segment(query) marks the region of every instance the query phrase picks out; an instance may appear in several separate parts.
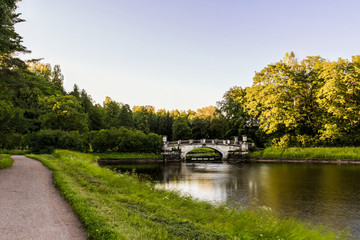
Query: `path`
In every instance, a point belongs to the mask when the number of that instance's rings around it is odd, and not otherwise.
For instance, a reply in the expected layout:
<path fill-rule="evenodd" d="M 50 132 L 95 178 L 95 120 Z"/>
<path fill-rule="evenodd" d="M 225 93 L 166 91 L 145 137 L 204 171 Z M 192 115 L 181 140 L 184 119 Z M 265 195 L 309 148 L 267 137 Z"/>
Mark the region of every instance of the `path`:
<path fill-rule="evenodd" d="M 86 239 L 86 234 L 80 222 L 67 202 L 61 197 L 59 192 L 54 186 L 52 180 L 52 172 L 38 161 L 21 156 L 13 156 L 14 162 L 13 167 L 0 171 L 0 240 L 17 240 L 24 239 L 28 240 L 32 239 L 41 240 L 63 240 L 67 239 L 75 240 Z"/>

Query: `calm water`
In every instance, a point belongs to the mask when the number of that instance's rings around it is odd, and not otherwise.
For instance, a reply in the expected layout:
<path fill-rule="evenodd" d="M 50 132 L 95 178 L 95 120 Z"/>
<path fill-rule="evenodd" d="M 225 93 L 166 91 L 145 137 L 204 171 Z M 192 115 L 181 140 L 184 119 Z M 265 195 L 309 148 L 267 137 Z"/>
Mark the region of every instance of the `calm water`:
<path fill-rule="evenodd" d="M 185 194 L 189 194 L 197 198 L 218 203 L 226 202 L 234 206 L 238 205 L 249 207 L 267 206 L 282 216 L 291 216 L 314 223 L 322 223 L 338 230 L 348 229 L 355 237 L 360 239 L 360 166 L 332 165 L 279 164 L 250 164 L 236 165 L 201 163 L 182 163 L 180 164 L 160 164 L 115 166 L 118 171 L 131 171 L 134 167 L 137 173 L 150 177 L 157 182 L 157 187 L 161 188 L 178 190 Z"/>

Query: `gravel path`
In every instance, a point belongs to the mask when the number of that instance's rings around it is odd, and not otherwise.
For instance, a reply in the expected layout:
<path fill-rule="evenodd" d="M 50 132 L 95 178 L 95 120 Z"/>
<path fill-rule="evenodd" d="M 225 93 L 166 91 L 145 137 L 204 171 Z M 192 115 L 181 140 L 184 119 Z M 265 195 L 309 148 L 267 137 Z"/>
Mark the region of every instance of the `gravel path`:
<path fill-rule="evenodd" d="M 61 197 L 59 192 L 54 186 L 52 180 L 52 172 L 41 163 L 32 159 L 21 156 L 12 156 L 14 163 L 13 167 L 0 171 L 0 240 L 17 240 L 24 239 L 28 240 L 32 239 L 41 240 L 57 240 L 68 239 L 75 240 L 86 239 L 86 234 L 80 222 L 67 202 Z"/>

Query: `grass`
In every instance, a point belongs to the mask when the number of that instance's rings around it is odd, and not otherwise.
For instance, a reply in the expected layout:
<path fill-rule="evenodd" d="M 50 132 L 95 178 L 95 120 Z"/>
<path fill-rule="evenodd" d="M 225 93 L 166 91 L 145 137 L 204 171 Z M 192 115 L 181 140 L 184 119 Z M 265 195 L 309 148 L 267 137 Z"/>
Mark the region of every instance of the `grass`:
<path fill-rule="evenodd" d="M 229 209 L 224 206 L 214 206 L 209 203 L 196 200 L 190 197 L 181 197 L 178 193 L 155 189 L 152 183 L 144 181 L 130 174 L 120 174 L 105 168 L 99 167 L 96 163 L 96 156 L 92 155 L 62 150 L 57 150 L 53 155 L 27 155 L 40 161 L 53 170 L 54 182 L 64 196 L 70 203 L 88 231 L 88 239 L 221 239 L 336 239 L 344 237 L 324 228 L 308 226 L 293 219 L 285 219 L 281 220 L 273 216 L 271 212 L 264 210 Z"/>
<path fill-rule="evenodd" d="M 198 148 L 194 149 L 188 153 L 213 153 L 217 152 L 213 149 L 209 148 Z"/>
<path fill-rule="evenodd" d="M 271 147 L 264 150 L 252 152 L 249 157 L 263 159 L 269 158 L 269 159 L 273 158 L 286 159 L 343 159 L 360 160 L 360 147 L 331 147 L 297 148 L 285 148 Z"/>
<path fill-rule="evenodd" d="M 220 158 L 220 153 L 214 150 L 215 149 L 207 148 L 198 148 L 191 150 L 186 156 L 187 159 L 190 159 L 194 157 L 197 158 L 205 157 L 209 158 L 211 157 L 216 158 Z"/>
<path fill-rule="evenodd" d="M 11 159 L 11 155 L 7 154 L 0 154 L 0 169 L 5 169 L 11 167 L 13 164 L 13 159 Z"/>
<path fill-rule="evenodd" d="M 147 159 L 154 158 L 162 158 L 162 155 L 160 155 L 152 153 L 122 153 L 114 152 L 110 152 L 108 153 L 91 153 L 94 155 L 102 159 L 124 159 L 141 158 L 145 158 L 143 159 L 149 158 Z"/>
<path fill-rule="evenodd" d="M 0 149 L 0 154 L 4 154 L 17 155 L 22 155 L 30 153 L 30 151 L 24 150 L 12 150 L 4 149 Z"/>

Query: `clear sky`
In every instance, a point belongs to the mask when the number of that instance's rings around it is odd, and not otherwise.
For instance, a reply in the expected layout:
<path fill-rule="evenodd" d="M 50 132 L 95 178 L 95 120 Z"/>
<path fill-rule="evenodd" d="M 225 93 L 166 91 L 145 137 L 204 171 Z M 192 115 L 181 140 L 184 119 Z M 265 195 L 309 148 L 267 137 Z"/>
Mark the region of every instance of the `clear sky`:
<path fill-rule="evenodd" d="M 18 11 L 27 22 L 17 24 L 16 30 L 24 39 L 24 45 L 33 52 L 23 58 L 44 58 L 43 62 L 60 65 L 65 78 L 64 83 L 66 91 L 71 91 L 74 84 L 87 91 L 97 103 L 102 103 L 107 95 L 116 101 L 132 105 L 151 105 L 159 108 L 186 110 L 199 108 L 216 104 L 230 87 L 237 85 L 242 87 L 251 86 L 255 71 L 259 71 L 267 65 L 282 59 L 286 52 L 294 51 L 298 59 L 318 55 L 330 60 L 335 60 L 339 57 L 346 58 L 359 54 L 360 36 L 360 1 L 356 0 L 231 0 L 95 0 L 23 0 L 19 5 Z"/>

